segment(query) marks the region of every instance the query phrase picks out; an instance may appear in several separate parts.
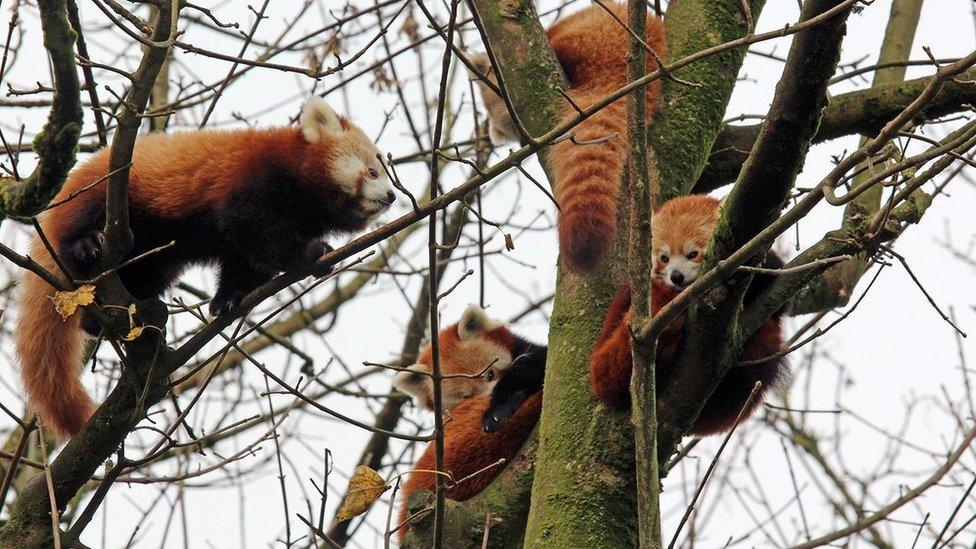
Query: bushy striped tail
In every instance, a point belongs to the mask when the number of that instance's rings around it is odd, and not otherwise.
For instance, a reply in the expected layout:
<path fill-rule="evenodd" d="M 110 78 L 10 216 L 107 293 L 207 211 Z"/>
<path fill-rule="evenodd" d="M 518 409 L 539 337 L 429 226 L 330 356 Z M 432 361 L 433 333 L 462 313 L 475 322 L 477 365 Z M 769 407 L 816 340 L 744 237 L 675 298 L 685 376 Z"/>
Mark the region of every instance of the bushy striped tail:
<path fill-rule="evenodd" d="M 55 311 L 51 298 L 55 290 L 33 272 L 26 272 L 22 278 L 18 325 L 16 332 L 16 345 L 20 363 L 22 381 L 31 407 L 39 416 L 44 426 L 61 439 L 79 432 L 92 414 L 94 405 L 78 377 L 83 364 L 85 336 L 80 327 L 80 311 L 65 320 Z M 56 263 L 38 239 L 31 248 L 31 257 L 51 273 L 59 273 Z"/>
<path fill-rule="evenodd" d="M 616 203 L 628 153 L 626 129 L 626 98 L 621 98 L 596 113 L 571 130 L 572 140 L 563 141 L 550 148 L 548 160 L 560 210 L 558 225 L 560 255 L 569 269 L 582 274 L 591 274 L 604 264 L 616 239 Z M 563 121 L 567 121 L 578 115 L 575 107 L 588 108 L 613 93 L 628 82 L 626 59 L 630 37 L 628 30 L 616 19 L 627 20 L 626 3 L 613 2 L 606 5 L 588 7 L 553 25 L 549 32 L 550 42 L 571 86 L 570 96 L 575 104 L 565 106 Z M 648 16 L 645 40 L 661 59 L 666 58 L 665 28 L 659 18 Z M 661 88 L 659 79 L 646 86 L 646 114 L 651 117 L 661 102 Z M 657 70 L 656 60 L 650 54 L 646 62 L 647 73 Z"/>
<path fill-rule="evenodd" d="M 626 120 L 626 105 L 624 100 L 618 100 L 579 124 L 571 132 L 572 138 L 563 140 L 552 146 L 547 159 L 555 181 L 555 197 L 560 209 L 558 221 L 559 249 L 562 259 L 569 268 L 581 274 L 592 273 L 604 264 L 616 239 L 616 207 L 621 177 L 627 157 Z M 607 95 L 605 91 L 580 94 L 573 100 L 580 106 L 585 108 Z M 576 110 L 569 110 L 565 119 L 570 119 L 576 115 Z"/>
<path fill-rule="evenodd" d="M 747 363 L 733 365 L 706 402 L 690 434 L 702 436 L 728 431 L 734 426 L 736 418 L 742 410 L 742 420 L 751 416 L 764 402 L 766 394 L 780 385 L 786 379 L 789 368 L 789 361 L 783 357 L 774 357 L 783 347 L 780 319 L 774 317 L 769 320 L 746 342 L 738 360 Z M 748 400 L 757 382 L 761 382 L 761 386 L 754 396 Z M 752 363 L 748 362 L 770 358 L 761 362 Z"/>

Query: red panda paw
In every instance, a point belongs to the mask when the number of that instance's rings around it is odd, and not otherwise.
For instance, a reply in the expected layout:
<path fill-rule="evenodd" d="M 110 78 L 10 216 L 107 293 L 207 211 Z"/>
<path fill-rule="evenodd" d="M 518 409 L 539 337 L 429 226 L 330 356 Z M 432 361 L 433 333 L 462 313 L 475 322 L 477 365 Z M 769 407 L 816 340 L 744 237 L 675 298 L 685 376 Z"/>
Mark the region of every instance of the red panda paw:
<path fill-rule="evenodd" d="M 314 277 L 322 277 L 330 275 L 334 269 L 334 264 L 326 263 L 319 261 L 322 256 L 334 250 L 330 245 L 320 240 L 313 240 L 306 245 L 304 253 L 304 260 L 307 265 L 308 270 Z"/>
<path fill-rule="evenodd" d="M 491 433 L 497 431 L 505 425 L 508 421 L 519 409 L 524 401 L 523 398 L 518 400 L 507 400 L 495 406 L 489 406 L 482 418 L 482 430 L 487 433 Z"/>

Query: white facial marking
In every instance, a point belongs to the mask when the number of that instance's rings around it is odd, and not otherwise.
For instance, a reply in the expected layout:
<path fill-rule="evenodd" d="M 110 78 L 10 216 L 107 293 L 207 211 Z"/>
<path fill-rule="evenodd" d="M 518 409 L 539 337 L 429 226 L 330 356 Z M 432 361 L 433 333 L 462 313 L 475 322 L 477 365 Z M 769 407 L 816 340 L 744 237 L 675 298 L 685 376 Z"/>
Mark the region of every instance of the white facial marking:
<path fill-rule="evenodd" d="M 363 179 L 361 190 L 361 202 L 363 209 L 373 215 L 377 215 L 389 209 L 396 197 L 394 189 L 386 172 L 377 159 L 370 162 L 360 162 L 362 166 L 360 174 Z"/>
<path fill-rule="evenodd" d="M 652 249 L 652 267 L 655 272 L 657 271 L 657 267 L 662 263 L 662 256 L 667 256 L 670 260 L 670 246 L 666 244 L 659 247 L 656 251 Z M 662 268 L 662 274 L 666 268 L 666 265 L 664 270 Z"/>
<path fill-rule="evenodd" d="M 357 157 L 349 155 L 340 157 L 334 164 L 334 172 L 336 181 L 347 194 L 354 195 L 356 194 L 359 179 L 365 169 L 364 163 Z"/>
<path fill-rule="evenodd" d="M 492 380 L 491 387 L 498 380 L 499 376 L 509 368 L 514 359 L 508 349 L 499 344 L 493 343 L 486 343 L 486 347 L 491 358 L 491 369 L 494 373 Z"/>
<path fill-rule="evenodd" d="M 702 253 L 700 249 L 694 243 L 688 243 L 677 255 L 669 256 L 669 260 L 662 272 L 662 278 L 668 284 L 679 289 L 687 286 L 696 280 L 700 265 L 700 259 L 698 255 Z"/>

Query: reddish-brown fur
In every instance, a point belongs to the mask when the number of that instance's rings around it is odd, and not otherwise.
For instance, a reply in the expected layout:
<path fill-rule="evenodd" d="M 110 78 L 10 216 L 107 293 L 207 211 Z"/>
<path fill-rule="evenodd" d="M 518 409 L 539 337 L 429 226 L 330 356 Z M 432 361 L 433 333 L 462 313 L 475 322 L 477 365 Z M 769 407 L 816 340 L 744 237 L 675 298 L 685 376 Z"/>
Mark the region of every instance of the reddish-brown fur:
<path fill-rule="evenodd" d="M 444 429 L 444 449 L 445 471 L 450 472 L 455 481 L 465 480 L 447 490 L 446 497 L 453 500 L 462 501 L 475 496 L 487 487 L 517 454 L 534 428 L 541 412 L 542 400 L 541 392 L 528 398 L 519 409 L 497 432 L 485 433 L 481 426 L 482 418 L 490 402 L 490 396 L 486 395 L 470 398 L 453 409 Z M 403 522 L 409 517 L 408 502 L 413 493 L 424 490 L 434 491 L 437 476 L 422 470 L 435 471 L 435 444 L 430 443 L 403 485 L 399 521 Z M 505 465 L 491 467 L 470 478 L 465 478 L 501 460 L 506 460 Z M 408 529 L 406 526 L 400 530 L 401 539 Z"/>
<path fill-rule="evenodd" d="M 269 159 L 274 157 L 276 165 L 293 171 L 294 178 L 315 191 L 334 189 L 335 183 L 328 178 L 337 159 L 349 153 L 368 154 L 360 149 L 368 140 L 357 127 L 340 117 L 344 138 L 325 135 L 316 143 L 307 142 L 300 127 L 230 131 L 203 131 L 141 137 L 136 143 L 129 175 L 130 209 L 163 220 L 186 218 L 198 212 L 219 211 L 221 202 L 253 174 L 270 165 Z M 55 290 L 35 274 L 28 272 L 23 276 L 19 321 L 16 338 L 23 382 L 31 404 L 49 428 L 61 437 L 78 432 L 95 408 L 79 379 L 85 337 L 81 331 L 79 313 L 63 321 L 49 300 Z M 61 255 L 61 242 L 94 214 L 104 202 L 106 185 L 103 181 L 41 216 L 41 228 Z M 59 202 L 106 176 L 109 171 L 109 149 L 103 149 L 73 171 L 53 202 Z M 29 252 L 30 256 L 50 272 L 58 274 L 60 270 L 40 239 L 36 237 Z M 337 194 L 329 199 L 341 204 L 343 198 Z M 173 278 L 183 266 L 174 265 Z"/>
<path fill-rule="evenodd" d="M 64 320 L 57 314 L 50 299 L 53 289 L 37 275 L 26 271 L 21 282 L 20 318 L 16 335 L 16 343 L 21 362 L 21 377 L 32 407 L 45 421 L 45 426 L 55 431 L 55 435 L 60 437 L 79 431 L 94 410 L 94 404 L 78 379 L 83 365 L 85 338 L 80 327 L 80 316 L 76 314 Z M 30 256 L 50 272 L 58 272 L 56 264 L 40 243 L 34 242 Z"/>
<path fill-rule="evenodd" d="M 629 387 L 632 369 L 630 323 L 631 287 L 626 284 L 618 293 L 608 310 L 601 333 L 590 360 L 590 378 L 592 393 L 607 406 L 625 407 L 630 405 Z M 746 408 L 743 417 L 748 417 L 762 402 L 764 393 L 778 382 L 785 370 L 785 360 L 774 359 L 758 364 L 734 365 L 706 403 L 689 434 L 707 435 L 729 430 L 750 394 L 756 381 L 762 381 L 762 388 Z M 669 201 L 654 213 L 652 234 L 654 251 L 667 242 L 673 249 L 680 249 L 686 241 L 693 240 L 704 249 L 714 228 L 720 202 L 709 197 L 691 196 Z M 781 350 L 783 345 L 779 316 L 773 316 L 746 343 L 738 360 L 745 361 L 768 357 Z M 667 376 L 680 342 L 685 317 L 680 316 L 659 336 L 655 367 L 662 379 Z M 660 273 L 663 265 L 655 261 L 651 292 L 651 311 L 654 316 L 678 294 L 678 290 L 661 280 Z"/>
<path fill-rule="evenodd" d="M 621 175 L 625 165 L 628 146 L 626 136 L 626 99 L 620 98 L 572 129 L 574 140 L 563 140 L 551 147 L 547 159 L 553 175 L 556 200 L 560 207 L 558 226 L 560 254 L 567 265 L 575 271 L 585 273 L 592 272 L 603 264 L 616 237 L 616 206 Z M 553 25 L 548 33 L 552 47 L 570 82 L 569 96 L 578 107 L 587 109 L 627 83 L 626 59 L 629 33 L 599 5 L 582 10 Z M 647 17 L 646 41 L 662 59 L 666 56 L 665 30 L 660 19 Z M 661 99 L 660 82 L 656 81 L 646 87 L 646 106 L 649 117 L 657 108 Z M 610 4 L 610 8 L 623 21 L 627 20 L 626 5 Z M 567 121 L 578 115 L 576 109 L 567 104 L 563 111 L 563 119 Z M 655 62 L 648 55 L 647 72 L 657 69 Z"/>
<path fill-rule="evenodd" d="M 490 391 L 494 383 L 480 377 L 450 377 L 442 381 L 445 405 L 444 457 L 445 469 L 458 481 L 502 459 L 509 461 L 515 456 L 537 423 L 541 410 L 541 392 L 529 397 L 498 431 L 488 433 L 483 430 L 482 420 L 491 403 Z M 459 322 L 438 331 L 438 350 L 442 375 L 481 373 L 488 363 L 494 361 L 495 381 L 505 373 L 525 342 L 505 326 L 492 320 L 479 308 L 471 306 L 462 314 Z M 412 493 L 423 490 L 435 490 L 436 475 L 425 471 L 435 470 L 435 444 L 430 443 L 416 464 L 402 487 L 400 517 L 401 522 L 408 517 L 407 503 Z M 460 501 L 474 496 L 490 484 L 506 465 L 500 465 L 489 469 L 450 488 L 446 494 L 448 498 Z M 425 408 L 433 409 L 429 387 L 424 383 L 423 390 L 408 384 L 398 385 L 418 398 Z M 425 371 L 430 371 L 433 350 L 429 343 L 421 351 L 417 364 Z M 503 360 L 493 358 L 504 354 L 510 355 Z M 407 532 L 405 528 L 400 530 L 401 537 Z M 457 402 L 448 408 L 448 401 Z M 456 398 L 446 398 L 449 393 Z"/>
<path fill-rule="evenodd" d="M 441 382 L 442 408 L 450 413 L 454 406 L 468 398 L 489 393 L 493 384 L 503 370 L 508 367 L 511 360 L 510 352 L 516 337 L 506 326 L 496 324 L 483 315 L 472 316 L 470 307 L 461 320 L 470 319 L 474 324 L 468 326 L 468 333 L 472 334 L 466 339 L 462 339 L 460 323 L 453 324 L 438 332 L 438 355 L 442 375 L 449 376 Z M 433 385 L 429 376 L 409 376 L 410 371 L 432 372 L 433 347 L 428 343 L 421 348 L 417 363 L 395 378 L 397 388 L 415 397 L 425 409 L 434 410 Z M 491 375 L 477 375 L 483 372 L 488 373 L 485 369 L 490 369 Z"/>

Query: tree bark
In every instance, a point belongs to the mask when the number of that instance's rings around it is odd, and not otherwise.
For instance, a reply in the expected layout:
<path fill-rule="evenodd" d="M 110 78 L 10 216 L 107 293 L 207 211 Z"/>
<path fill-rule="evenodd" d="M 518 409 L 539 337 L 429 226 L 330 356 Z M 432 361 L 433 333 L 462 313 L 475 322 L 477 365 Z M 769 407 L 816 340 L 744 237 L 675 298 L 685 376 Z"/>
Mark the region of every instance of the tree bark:
<path fill-rule="evenodd" d="M 75 154 L 83 123 L 83 118 L 80 97 L 80 86 L 74 54 L 75 41 L 77 37 L 69 22 L 65 0 L 38 0 L 37 4 L 39 11 L 45 47 L 49 56 L 53 72 L 55 89 L 51 107 L 46 124 L 34 140 L 33 147 L 39 158 L 38 166 L 29 177 L 19 182 L 0 176 L 0 219 L 10 216 L 24 218 L 36 216 L 44 209 L 61 189 L 69 171 L 75 162 Z"/>
<path fill-rule="evenodd" d="M 798 312 L 811 312 L 846 305 L 850 298 L 857 283 L 866 271 L 869 263 L 866 257 L 861 256 L 853 260 L 834 265 L 809 284 L 807 289 L 794 306 Z M 922 7 L 923 0 L 893 0 L 890 14 L 877 64 L 905 61 L 909 58 Z M 878 211 L 881 205 L 883 187 L 879 185 L 867 190 L 845 208 L 843 227 L 849 228 Z M 903 82 L 906 69 L 905 65 L 882 68 L 873 74 L 872 89 Z M 856 187 L 867 181 L 873 174 L 875 170 L 866 169 L 854 177 L 852 186 Z M 863 146 L 868 139 L 862 136 L 858 146 Z M 818 299 L 808 299 L 815 295 Z"/>
<path fill-rule="evenodd" d="M 796 34 L 771 106 L 755 145 L 735 185 L 725 201 L 720 218 L 706 253 L 699 277 L 715 267 L 720 260 L 728 257 L 779 217 L 817 129 L 826 100 L 827 83 L 836 69 L 850 7 L 831 18 Z M 658 410 L 661 426 L 659 437 L 659 460 L 666 460 L 696 418 L 702 406 L 731 366 L 744 340 L 736 329 L 743 296 L 752 278 L 751 273 L 740 273 L 708 290 L 700 303 L 693 304 L 686 313 L 687 327 L 685 337 L 668 381 L 659 388 Z M 801 20 L 810 20 L 838 6 L 841 0 L 808 0 L 801 11 Z M 763 250 L 751 260 L 757 264 L 767 250 Z"/>

